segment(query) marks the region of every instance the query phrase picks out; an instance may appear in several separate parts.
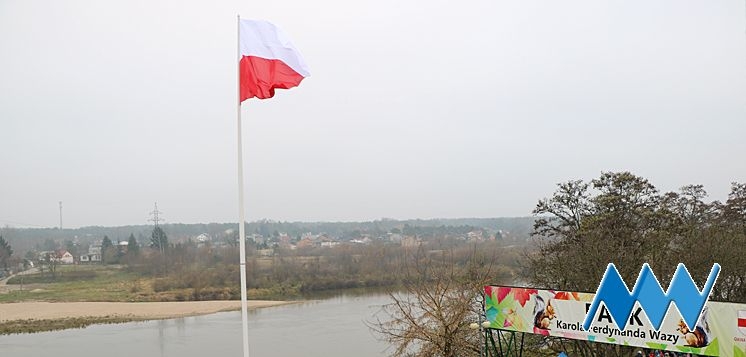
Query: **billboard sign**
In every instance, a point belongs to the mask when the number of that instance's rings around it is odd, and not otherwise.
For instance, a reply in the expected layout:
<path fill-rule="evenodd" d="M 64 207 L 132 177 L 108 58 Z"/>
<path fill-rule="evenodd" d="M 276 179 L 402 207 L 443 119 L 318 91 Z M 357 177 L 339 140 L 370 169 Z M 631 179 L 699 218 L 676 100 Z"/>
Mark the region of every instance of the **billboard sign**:
<path fill-rule="evenodd" d="M 604 301 L 599 303 L 594 314 L 588 314 L 595 297 L 593 293 L 572 292 L 501 286 L 485 286 L 485 314 L 491 328 L 596 342 L 634 346 L 651 349 L 664 350 L 710 356 L 746 357 L 746 328 L 742 327 L 746 318 L 746 304 L 739 304 L 707 301 L 694 326 L 690 329 L 675 304 L 671 304 L 657 329 L 646 315 L 647 303 L 645 308 L 635 299 L 624 323 L 624 327 L 620 329 Z M 587 328 L 583 327 L 587 314 L 592 321 Z"/>

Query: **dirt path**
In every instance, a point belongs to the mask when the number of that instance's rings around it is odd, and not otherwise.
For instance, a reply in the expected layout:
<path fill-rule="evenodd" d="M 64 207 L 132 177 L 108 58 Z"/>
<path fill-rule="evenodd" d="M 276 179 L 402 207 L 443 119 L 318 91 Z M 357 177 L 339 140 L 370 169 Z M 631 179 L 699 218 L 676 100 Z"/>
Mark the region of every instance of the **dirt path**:
<path fill-rule="evenodd" d="M 9 285 L 8 286 L 7 281 L 13 277 L 20 275 L 24 275 L 33 274 L 38 272 L 38 268 L 32 268 L 25 271 L 0 279 L 0 293 L 6 293 L 10 291 L 18 290 L 20 289 L 20 285 Z"/>

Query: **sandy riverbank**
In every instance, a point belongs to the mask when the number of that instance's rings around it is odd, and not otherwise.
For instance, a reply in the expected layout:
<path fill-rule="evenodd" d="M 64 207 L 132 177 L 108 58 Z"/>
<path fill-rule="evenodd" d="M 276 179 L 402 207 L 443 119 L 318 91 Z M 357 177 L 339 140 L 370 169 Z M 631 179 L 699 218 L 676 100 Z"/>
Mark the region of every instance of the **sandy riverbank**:
<path fill-rule="evenodd" d="M 0 323 L 21 320 L 47 320 L 77 318 L 121 318 L 137 320 L 160 319 L 209 314 L 223 311 L 240 310 L 240 301 L 189 301 L 187 302 L 138 302 L 134 303 L 116 302 L 62 302 L 58 303 L 42 302 L 32 302 L 4 303 L 0 304 Z M 282 305 L 292 303 L 285 301 L 273 301 L 253 300 L 247 302 L 250 309 Z"/>

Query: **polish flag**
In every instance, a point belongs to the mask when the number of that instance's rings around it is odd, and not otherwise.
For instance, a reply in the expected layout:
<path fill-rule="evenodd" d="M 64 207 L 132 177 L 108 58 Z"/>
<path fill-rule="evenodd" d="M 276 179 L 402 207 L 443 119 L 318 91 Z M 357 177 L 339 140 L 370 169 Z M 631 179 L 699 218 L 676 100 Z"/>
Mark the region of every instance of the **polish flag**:
<path fill-rule="evenodd" d="M 298 85 L 306 77 L 310 75 L 308 67 L 300 54 L 288 38 L 280 29 L 270 22 L 257 20 L 247 20 L 241 19 L 239 23 L 239 46 L 240 50 L 239 67 L 240 89 L 240 101 L 255 97 L 259 99 L 266 99 L 274 96 L 275 88 L 289 89 Z"/>

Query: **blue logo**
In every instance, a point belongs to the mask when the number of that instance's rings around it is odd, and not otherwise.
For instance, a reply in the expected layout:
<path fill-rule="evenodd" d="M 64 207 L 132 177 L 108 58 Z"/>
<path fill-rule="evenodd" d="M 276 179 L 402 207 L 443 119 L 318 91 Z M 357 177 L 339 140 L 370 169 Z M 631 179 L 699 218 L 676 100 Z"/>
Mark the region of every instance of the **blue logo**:
<path fill-rule="evenodd" d="M 655 330 L 659 330 L 671 302 L 675 302 L 678 309 L 684 321 L 690 329 L 694 328 L 708 298 L 711 290 L 719 274 L 720 264 L 714 263 L 704 288 L 700 292 L 684 264 L 679 263 L 667 291 L 665 293 L 649 265 L 645 262 L 631 293 L 614 265 L 610 262 L 602 279 L 583 324 L 585 330 L 589 329 L 599 307 L 601 301 L 603 301 L 614 322 L 620 330 L 624 330 L 633 308 L 635 301 L 638 301 L 648 317 Z"/>

